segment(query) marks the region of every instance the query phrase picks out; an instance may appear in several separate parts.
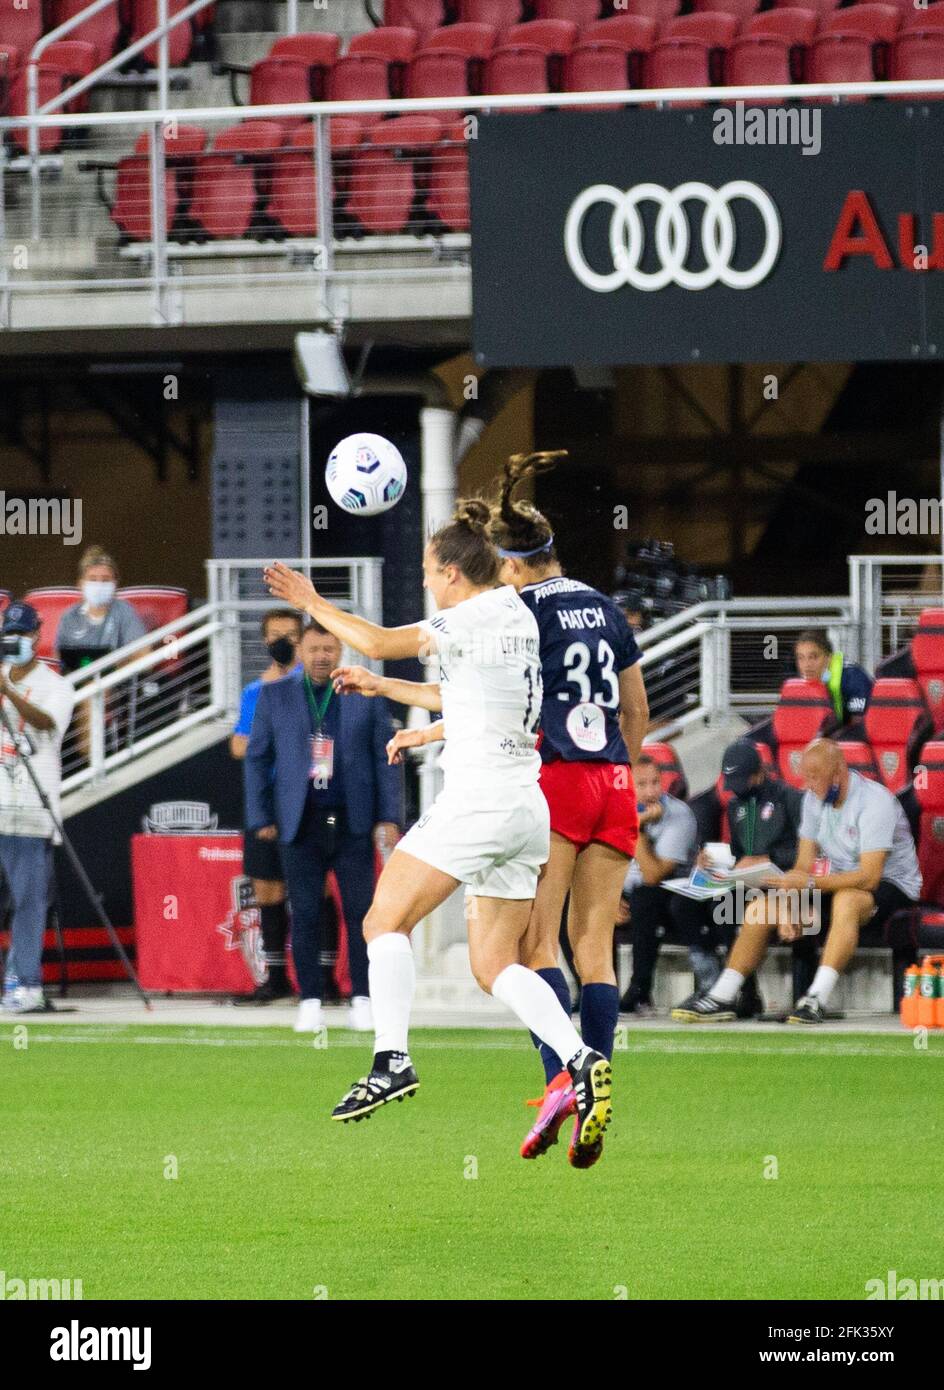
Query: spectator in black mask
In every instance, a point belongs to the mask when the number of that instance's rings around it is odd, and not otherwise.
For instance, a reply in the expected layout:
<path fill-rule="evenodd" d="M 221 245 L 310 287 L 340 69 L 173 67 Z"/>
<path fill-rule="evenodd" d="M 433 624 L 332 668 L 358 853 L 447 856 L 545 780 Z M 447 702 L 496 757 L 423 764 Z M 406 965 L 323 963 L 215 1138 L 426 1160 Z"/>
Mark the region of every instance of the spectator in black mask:
<path fill-rule="evenodd" d="M 288 933 L 287 894 L 278 844 L 244 831 L 244 873 L 252 879 L 254 898 L 260 912 L 263 949 L 268 969 L 266 979 L 249 995 L 236 997 L 237 1004 L 264 1005 L 292 994 L 286 972 L 286 946 Z M 241 761 L 245 758 L 256 705 L 263 685 L 286 676 L 296 665 L 296 650 L 301 634 L 302 623 L 298 611 L 291 609 L 276 609 L 266 613 L 262 621 L 262 636 L 271 662 L 259 678 L 247 686 L 243 693 L 238 721 L 230 740 L 230 750 L 233 757 Z"/>

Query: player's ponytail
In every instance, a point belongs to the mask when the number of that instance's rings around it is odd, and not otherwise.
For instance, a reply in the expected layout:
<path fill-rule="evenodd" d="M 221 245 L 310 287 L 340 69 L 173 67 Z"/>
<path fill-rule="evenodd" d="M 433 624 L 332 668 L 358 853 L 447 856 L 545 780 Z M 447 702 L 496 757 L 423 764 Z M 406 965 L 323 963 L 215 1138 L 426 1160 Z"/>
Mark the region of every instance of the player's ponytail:
<path fill-rule="evenodd" d="M 454 565 L 475 586 L 492 586 L 497 584 L 500 566 L 498 554 L 489 537 L 491 510 L 487 502 L 478 498 L 468 498 L 457 502 L 452 520 L 436 532 L 429 542 L 442 566 Z"/>
<path fill-rule="evenodd" d="M 489 533 L 492 541 L 499 549 L 531 560 L 535 567 L 543 567 L 556 561 L 552 528 L 546 517 L 530 503 L 514 500 L 514 491 L 523 480 L 554 467 L 560 459 L 567 457 L 567 451 L 539 451 L 526 454 L 517 454 L 510 457 L 504 466 L 499 484 L 498 499 L 492 509 Z"/>

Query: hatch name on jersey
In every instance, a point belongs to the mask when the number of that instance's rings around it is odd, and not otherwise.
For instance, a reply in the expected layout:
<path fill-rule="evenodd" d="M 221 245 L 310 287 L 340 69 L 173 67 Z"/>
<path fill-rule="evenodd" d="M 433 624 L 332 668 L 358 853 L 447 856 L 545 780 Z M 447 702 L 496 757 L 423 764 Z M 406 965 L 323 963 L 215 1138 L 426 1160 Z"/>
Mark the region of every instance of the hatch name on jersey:
<path fill-rule="evenodd" d="M 606 627 L 606 617 L 602 607 L 591 608 L 587 607 L 580 609 L 557 609 L 557 616 L 562 627 L 566 630 L 583 630 Z"/>

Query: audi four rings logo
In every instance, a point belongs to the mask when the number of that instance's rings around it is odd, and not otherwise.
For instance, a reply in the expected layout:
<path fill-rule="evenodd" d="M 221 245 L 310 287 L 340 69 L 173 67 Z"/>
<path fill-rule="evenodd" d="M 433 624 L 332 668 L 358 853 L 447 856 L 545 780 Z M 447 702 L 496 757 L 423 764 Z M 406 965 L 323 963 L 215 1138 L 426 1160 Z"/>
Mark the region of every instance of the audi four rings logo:
<path fill-rule="evenodd" d="M 626 285 L 642 291 L 657 291 L 671 284 L 690 290 L 702 290 L 719 282 L 733 289 L 751 289 L 762 282 L 774 267 L 783 241 L 779 211 L 767 191 L 746 180 L 732 180 L 716 190 L 699 181 L 688 181 L 671 190 L 654 183 L 640 183 L 625 191 L 608 184 L 593 185 L 580 194 L 567 213 L 564 242 L 567 259 L 574 274 L 584 286 L 599 293 L 609 293 Z M 739 199 L 755 206 L 764 223 L 764 248 L 753 266 L 737 270 L 732 266 L 736 245 L 735 221 L 731 205 Z M 608 237 L 614 269 L 601 273 L 589 265 L 583 250 L 583 225 L 590 209 L 600 203 L 613 207 Z M 691 231 L 685 203 L 704 203 L 700 237 L 706 266 L 696 271 L 685 266 L 690 247 Z M 649 271 L 641 269 L 644 252 L 645 232 L 639 209 L 644 202 L 656 203 L 655 248 L 660 268 Z"/>

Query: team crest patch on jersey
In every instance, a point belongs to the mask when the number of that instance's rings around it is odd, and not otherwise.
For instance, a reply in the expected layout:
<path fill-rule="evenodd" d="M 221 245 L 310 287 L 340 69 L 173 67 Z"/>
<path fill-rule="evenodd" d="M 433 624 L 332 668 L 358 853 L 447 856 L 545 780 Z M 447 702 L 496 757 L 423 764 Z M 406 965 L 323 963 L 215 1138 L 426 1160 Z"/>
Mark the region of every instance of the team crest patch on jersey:
<path fill-rule="evenodd" d="M 566 723 L 567 731 L 576 746 L 585 752 L 597 752 L 605 748 L 607 743 L 606 721 L 604 711 L 596 704 L 580 703 L 568 712 Z"/>
<path fill-rule="evenodd" d="M 760 815 L 762 820 L 766 821 L 772 818 L 774 811 L 774 804 L 771 802 L 767 802 L 761 809 Z"/>

